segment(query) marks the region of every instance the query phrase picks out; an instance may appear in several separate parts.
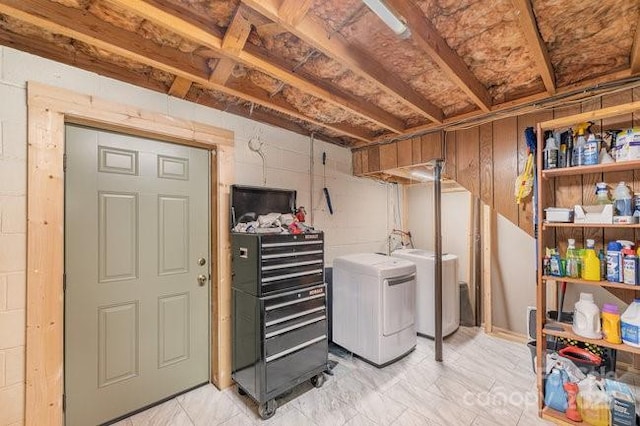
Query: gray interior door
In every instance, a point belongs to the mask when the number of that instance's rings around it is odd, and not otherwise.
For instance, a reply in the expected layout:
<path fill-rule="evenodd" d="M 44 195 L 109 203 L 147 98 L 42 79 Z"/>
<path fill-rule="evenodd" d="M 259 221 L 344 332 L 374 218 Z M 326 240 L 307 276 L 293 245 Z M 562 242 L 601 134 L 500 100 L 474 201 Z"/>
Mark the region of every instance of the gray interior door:
<path fill-rule="evenodd" d="M 65 390 L 66 404 L 65 417 L 67 425 L 93 425 L 111 420 L 208 381 L 209 349 L 209 157 L 209 151 L 87 128 L 68 125 L 66 129 L 65 219 Z"/>

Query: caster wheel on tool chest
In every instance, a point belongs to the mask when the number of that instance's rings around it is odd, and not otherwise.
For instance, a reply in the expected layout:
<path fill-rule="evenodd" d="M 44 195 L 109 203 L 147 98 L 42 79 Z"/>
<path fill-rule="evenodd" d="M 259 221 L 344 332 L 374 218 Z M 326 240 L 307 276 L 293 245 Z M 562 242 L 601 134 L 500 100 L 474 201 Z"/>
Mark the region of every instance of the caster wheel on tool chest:
<path fill-rule="evenodd" d="M 319 373 L 318 375 L 314 376 L 310 379 L 311 383 L 315 388 L 318 388 L 322 387 L 325 382 L 326 379 L 324 373 Z"/>
<path fill-rule="evenodd" d="M 246 396 L 247 394 L 239 385 L 237 388 L 237 393 L 241 396 Z"/>
<path fill-rule="evenodd" d="M 260 417 L 264 420 L 271 418 L 275 413 L 277 408 L 277 403 L 275 399 L 272 399 L 258 406 L 258 413 Z"/>

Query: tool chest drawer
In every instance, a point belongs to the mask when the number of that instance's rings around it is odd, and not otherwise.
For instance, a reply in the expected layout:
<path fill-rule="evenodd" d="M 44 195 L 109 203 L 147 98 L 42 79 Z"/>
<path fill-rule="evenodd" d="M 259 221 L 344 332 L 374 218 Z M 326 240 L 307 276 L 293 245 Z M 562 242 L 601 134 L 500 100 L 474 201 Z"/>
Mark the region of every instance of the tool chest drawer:
<path fill-rule="evenodd" d="M 261 296 L 267 295 L 324 282 L 324 236 L 322 232 L 294 235 L 283 234 L 273 235 L 232 233 L 233 271 L 234 287 L 254 295 Z"/>

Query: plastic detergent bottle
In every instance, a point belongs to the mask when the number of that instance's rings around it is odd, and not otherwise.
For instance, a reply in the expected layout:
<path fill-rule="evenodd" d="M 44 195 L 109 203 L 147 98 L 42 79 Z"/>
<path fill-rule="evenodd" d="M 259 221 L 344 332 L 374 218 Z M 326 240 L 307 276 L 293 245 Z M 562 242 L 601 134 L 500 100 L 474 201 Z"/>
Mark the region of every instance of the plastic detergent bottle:
<path fill-rule="evenodd" d="M 610 405 L 608 396 L 601 381 L 597 380 L 594 375 L 590 374 L 578 384 L 579 391 L 577 401 L 578 409 L 583 421 L 589 425 L 602 426 L 608 426 L 610 419 Z"/>
<path fill-rule="evenodd" d="M 594 134 L 590 134 L 585 143 L 584 148 L 583 154 L 584 158 L 583 165 L 594 165 L 598 164 L 598 142 L 596 139 Z"/>
<path fill-rule="evenodd" d="M 636 285 L 638 284 L 639 266 L 638 257 L 635 250 L 629 245 L 625 245 L 622 251 L 622 265 L 623 281 L 625 284 Z"/>
<path fill-rule="evenodd" d="M 608 303 L 604 303 L 602 310 L 602 330 L 604 338 L 607 342 L 618 344 L 622 343 L 621 336 L 621 331 L 620 327 L 621 321 L 620 313 L 617 305 Z"/>
<path fill-rule="evenodd" d="M 621 316 L 621 331 L 623 343 L 636 347 L 640 347 L 640 299 L 636 298 L 628 307 Z"/>
<path fill-rule="evenodd" d="M 631 216 L 633 211 L 632 210 L 632 199 L 631 194 L 629 190 L 624 181 L 620 181 L 616 187 L 614 193 L 614 197 L 615 201 L 614 204 L 617 216 Z"/>
<path fill-rule="evenodd" d="M 585 250 L 583 262 L 582 278 L 586 280 L 596 281 L 600 281 L 600 261 L 594 247 L 595 243 L 594 239 L 587 239 L 587 246 Z"/>
<path fill-rule="evenodd" d="M 545 147 L 543 151 L 544 153 L 544 162 L 543 169 L 553 169 L 558 167 L 558 162 L 559 150 L 556 141 L 553 136 L 553 132 L 548 132 L 548 138 L 547 136 Z"/>
<path fill-rule="evenodd" d="M 568 239 L 568 247 L 566 253 L 566 270 L 565 275 L 572 278 L 578 278 L 581 276 L 580 271 L 580 259 L 576 251 L 575 244 L 575 239 Z"/>
<path fill-rule="evenodd" d="M 568 376 L 564 369 L 557 366 L 552 369 L 550 374 L 546 377 L 544 401 L 546 406 L 548 406 L 560 412 L 565 412 L 568 404 L 567 395 L 563 385 L 568 381 Z"/>
<path fill-rule="evenodd" d="M 607 183 L 603 182 L 598 182 L 600 183 L 596 183 L 596 204 L 601 205 L 607 204 L 611 204 L 611 201 L 609 197 L 608 191 L 608 187 Z"/>
<path fill-rule="evenodd" d="M 606 259 L 607 267 L 606 275 L 606 279 L 611 282 L 623 282 L 623 276 L 621 272 L 622 262 L 622 244 L 617 241 L 610 241 L 607 246 Z"/>
<path fill-rule="evenodd" d="M 633 214 L 634 219 L 634 223 L 638 223 L 640 220 L 640 193 L 634 193 L 633 198 L 634 211 Z"/>
<path fill-rule="evenodd" d="M 593 294 L 589 293 L 580 293 L 580 300 L 575 304 L 572 328 L 573 332 L 583 337 L 594 339 L 598 339 L 602 338 L 600 318 L 600 311 L 593 299 Z"/>

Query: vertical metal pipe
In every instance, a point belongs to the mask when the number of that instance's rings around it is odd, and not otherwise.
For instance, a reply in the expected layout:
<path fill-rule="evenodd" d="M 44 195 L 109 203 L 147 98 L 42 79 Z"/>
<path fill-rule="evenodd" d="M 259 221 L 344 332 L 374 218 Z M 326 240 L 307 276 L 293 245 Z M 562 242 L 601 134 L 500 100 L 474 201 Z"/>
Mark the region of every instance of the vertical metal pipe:
<path fill-rule="evenodd" d="M 441 211 L 441 180 L 442 160 L 436 160 L 434 175 L 434 196 L 435 200 L 434 205 L 435 210 L 434 214 L 435 220 L 435 248 L 436 254 L 435 261 L 435 360 L 439 362 L 443 361 L 443 353 L 442 308 L 442 246 Z"/>
<path fill-rule="evenodd" d="M 310 149 L 309 180 L 309 187 L 310 197 L 308 209 L 309 222 L 310 226 L 314 226 L 314 206 L 313 202 L 314 194 L 314 147 L 315 135 L 313 131 L 310 135 Z"/>
<path fill-rule="evenodd" d="M 474 210 L 474 245 L 475 243 L 474 252 L 474 294 L 475 298 L 474 303 L 475 323 L 476 327 L 481 325 L 481 308 L 482 302 L 481 298 L 482 268 L 482 246 L 481 223 L 481 213 L 482 209 L 481 200 L 474 196 L 475 207 Z"/>

